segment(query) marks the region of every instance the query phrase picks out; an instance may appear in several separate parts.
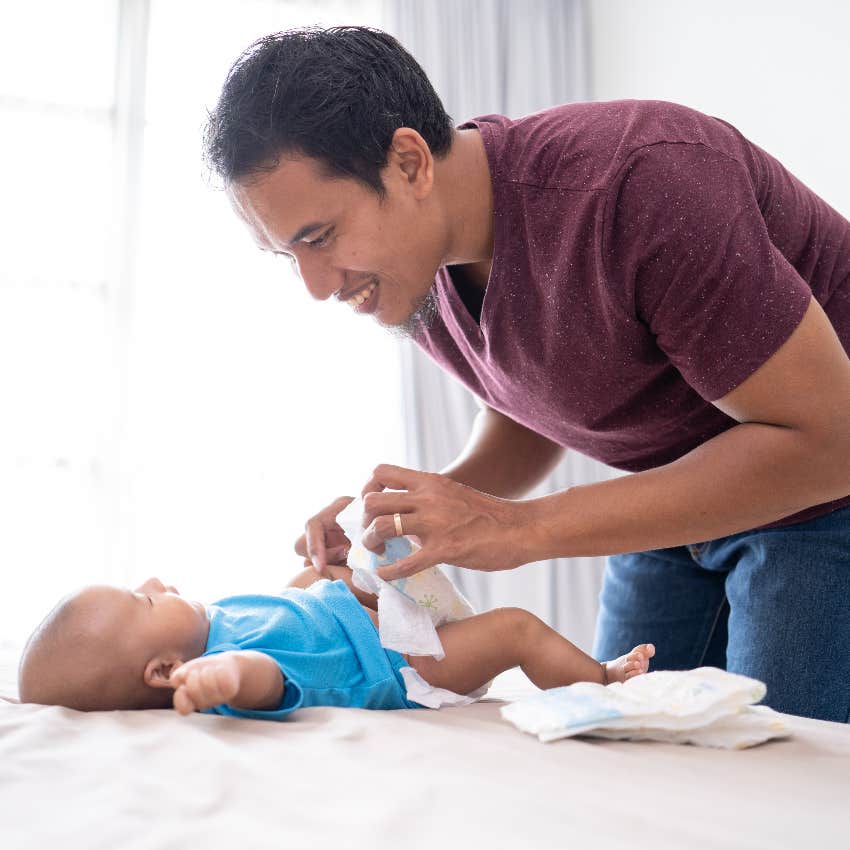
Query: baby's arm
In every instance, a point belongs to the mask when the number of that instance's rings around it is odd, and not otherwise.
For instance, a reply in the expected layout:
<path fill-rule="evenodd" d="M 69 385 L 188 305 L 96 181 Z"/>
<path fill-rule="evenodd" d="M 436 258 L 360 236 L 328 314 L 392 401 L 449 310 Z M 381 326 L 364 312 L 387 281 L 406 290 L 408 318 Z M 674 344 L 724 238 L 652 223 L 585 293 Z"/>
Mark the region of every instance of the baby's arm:
<path fill-rule="evenodd" d="M 224 704 L 240 709 L 273 710 L 280 706 L 284 689 L 284 677 L 278 664 L 269 656 L 253 650 L 231 651 L 195 658 L 175 669 L 168 680 L 175 688 L 173 699 L 174 708 L 183 715 Z"/>

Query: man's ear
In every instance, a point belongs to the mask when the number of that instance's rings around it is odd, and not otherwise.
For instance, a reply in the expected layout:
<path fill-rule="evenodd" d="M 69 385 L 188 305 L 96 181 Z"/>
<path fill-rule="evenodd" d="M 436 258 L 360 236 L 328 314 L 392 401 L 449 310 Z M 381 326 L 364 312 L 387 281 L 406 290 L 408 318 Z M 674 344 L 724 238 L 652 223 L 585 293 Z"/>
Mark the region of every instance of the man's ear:
<path fill-rule="evenodd" d="M 143 677 L 146 684 L 152 687 L 159 688 L 173 688 L 169 681 L 170 674 L 178 667 L 182 665 L 183 660 L 175 656 L 156 656 L 148 661 L 145 667 Z"/>
<path fill-rule="evenodd" d="M 417 200 L 422 200 L 432 191 L 434 179 L 434 158 L 428 144 L 416 130 L 406 127 L 400 127 L 394 133 L 388 154 L 388 166 L 393 166 L 401 172 L 407 183 L 412 189 Z"/>

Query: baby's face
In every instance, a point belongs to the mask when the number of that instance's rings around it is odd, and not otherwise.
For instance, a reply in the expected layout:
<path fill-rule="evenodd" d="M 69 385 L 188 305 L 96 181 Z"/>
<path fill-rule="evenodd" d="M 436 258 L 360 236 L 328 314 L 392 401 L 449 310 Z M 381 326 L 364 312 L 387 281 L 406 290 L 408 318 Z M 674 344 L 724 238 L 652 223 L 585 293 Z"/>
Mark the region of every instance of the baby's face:
<path fill-rule="evenodd" d="M 89 623 L 103 636 L 121 646 L 142 664 L 152 658 L 163 657 L 178 659 L 184 662 L 203 654 L 208 636 L 209 621 L 205 606 L 201 603 L 183 599 L 174 587 L 165 585 L 157 578 L 150 578 L 134 590 L 107 585 L 91 586 L 81 592 L 90 615 Z"/>
<path fill-rule="evenodd" d="M 135 641 L 143 645 L 151 653 L 167 649 L 178 653 L 184 661 L 202 654 L 206 646 L 210 621 L 203 603 L 185 600 L 173 586 L 166 586 L 157 578 L 150 578 L 132 591 L 116 589 L 124 598 L 116 601 L 123 606 L 127 613 L 127 624 L 131 630 Z"/>

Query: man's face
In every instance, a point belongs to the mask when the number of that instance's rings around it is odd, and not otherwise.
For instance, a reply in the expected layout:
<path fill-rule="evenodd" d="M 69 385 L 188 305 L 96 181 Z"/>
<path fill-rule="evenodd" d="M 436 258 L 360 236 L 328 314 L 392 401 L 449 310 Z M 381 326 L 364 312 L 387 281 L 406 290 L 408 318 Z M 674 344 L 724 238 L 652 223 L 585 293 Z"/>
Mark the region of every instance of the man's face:
<path fill-rule="evenodd" d="M 283 158 L 275 169 L 228 188 L 229 200 L 261 249 L 290 257 L 310 294 L 321 301 L 334 296 L 351 306 L 357 313 L 369 314 L 387 328 L 410 332 L 427 301 L 441 258 L 438 221 L 434 216 L 434 207 L 417 196 L 402 170 L 388 166 L 383 173 L 387 193 L 383 200 L 355 179 L 326 177 L 315 160 L 304 157 Z"/>

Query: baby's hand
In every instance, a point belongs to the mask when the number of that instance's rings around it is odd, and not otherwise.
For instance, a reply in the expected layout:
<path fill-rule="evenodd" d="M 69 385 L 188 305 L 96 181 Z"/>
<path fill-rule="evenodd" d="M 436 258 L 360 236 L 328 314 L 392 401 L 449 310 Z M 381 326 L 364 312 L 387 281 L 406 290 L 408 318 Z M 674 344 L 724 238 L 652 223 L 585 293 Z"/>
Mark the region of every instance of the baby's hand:
<path fill-rule="evenodd" d="M 241 670 L 236 654 L 231 651 L 210 656 L 195 658 L 175 669 L 170 675 L 169 682 L 175 689 L 173 700 L 174 707 L 182 716 L 228 702 L 234 699 L 239 692 L 241 680 Z"/>

